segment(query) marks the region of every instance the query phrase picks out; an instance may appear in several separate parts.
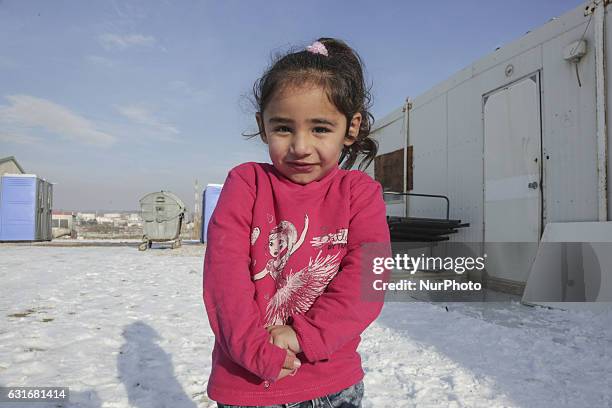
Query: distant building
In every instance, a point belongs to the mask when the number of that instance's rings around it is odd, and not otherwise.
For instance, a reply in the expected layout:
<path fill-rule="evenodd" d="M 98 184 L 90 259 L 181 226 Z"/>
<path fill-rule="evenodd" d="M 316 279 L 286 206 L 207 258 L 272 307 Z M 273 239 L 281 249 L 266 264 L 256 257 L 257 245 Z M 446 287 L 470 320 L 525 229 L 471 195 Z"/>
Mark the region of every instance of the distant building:
<path fill-rule="evenodd" d="M 14 156 L 8 156 L 10 157 L 0 158 L 0 176 L 6 174 L 26 174 L 25 170 L 19 165 Z"/>
<path fill-rule="evenodd" d="M 92 221 L 96 219 L 96 214 L 94 213 L 77 213 L 77 219 L 80 221 Z"/>
<path fill-rule="evenodd" d="M 112 218 L 104 217 L 96 217 L 96 220 L 98 224 L 113 224 L 113 220 Z"/>
<path fill-rule="evenodd" d="M 125 219 L 114 218 L 113 221 L 113 225 L 116 227 L 124 226 L 128 226 L 128 221 Z"/>
<path fill-rule="evenodd" d="M 61 236 L 68 235 L 72 237 L 76 237 L 76 214 L 70 211 L 66 211 L 52 210 L 52 228 L 53 238 L 57 238 Z"/>
<path fill-rule="evenodd" d="M 121 218 L 121 214 L 119 213 L 105 213 L 103 216 L 106 218 L 114 219 L 119 218 Z"/>

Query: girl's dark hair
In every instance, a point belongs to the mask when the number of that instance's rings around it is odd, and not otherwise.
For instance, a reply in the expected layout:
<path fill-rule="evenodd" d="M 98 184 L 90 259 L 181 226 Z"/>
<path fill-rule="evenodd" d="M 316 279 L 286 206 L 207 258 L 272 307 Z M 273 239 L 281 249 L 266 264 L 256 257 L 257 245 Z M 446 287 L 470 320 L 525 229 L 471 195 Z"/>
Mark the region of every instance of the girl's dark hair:
<path fill-rule="evenodd" d="M 263 112 L 273 94 L 282 87 L 289 85 L 302 85 L 309 82 L 323 86 L 330 100 L 347 119 L 347 129 L 354 114 L 361 113 L 362 118 L 360 129 L 354 143 L 350 146 L 344 147 L 339 160 L 339 165 L 345 160 L 342 168 L 349 169 L 353 166 L 359 156 L 364 156 L 359 165 L 359 171 L 368 167 L 376 155 L 378 148 L 377 142 L 369 136 L 374 119 L 370 111 L 371 95 L 369 89 L 365 84 L 362 60 L 354 50 L 341 40 L 332 38 L 319 38 L 318 41 L 326 47 L 328 56 L 304 50 L 291 52 L 276 57 L 271 65 L 255 83 L 253 87 L 254 105 L 259 112 Z M 244 135 L 248 137 L 261 136 L 262 129 L 258 133 Z"/>

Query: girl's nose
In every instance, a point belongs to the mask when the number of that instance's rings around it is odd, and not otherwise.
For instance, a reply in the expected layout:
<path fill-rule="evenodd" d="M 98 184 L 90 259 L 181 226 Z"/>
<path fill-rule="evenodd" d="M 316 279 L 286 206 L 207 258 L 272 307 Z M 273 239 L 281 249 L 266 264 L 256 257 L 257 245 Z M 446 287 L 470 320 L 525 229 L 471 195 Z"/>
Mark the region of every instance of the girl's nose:
<path fill-rule="evenodd" d="M 291 153 L 298 157 L 306 156 L 310 154 L 310 143 L 308 135 L 305 134 L 305 132 L 296 132 L 292 140 L 291 147 Z"/>

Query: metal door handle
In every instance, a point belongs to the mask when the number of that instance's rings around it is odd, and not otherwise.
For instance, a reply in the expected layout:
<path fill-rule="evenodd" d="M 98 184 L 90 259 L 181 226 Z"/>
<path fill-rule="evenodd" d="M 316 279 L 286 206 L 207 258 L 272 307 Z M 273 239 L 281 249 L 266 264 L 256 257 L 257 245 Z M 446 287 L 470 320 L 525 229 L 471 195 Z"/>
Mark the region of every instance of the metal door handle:
<path fill-rule="evenodd" d="M 538 186 L 538 182 L 535 181 L 530 183 L 529 182 L 528 187 L 531 189 L 537 189 Z"/>

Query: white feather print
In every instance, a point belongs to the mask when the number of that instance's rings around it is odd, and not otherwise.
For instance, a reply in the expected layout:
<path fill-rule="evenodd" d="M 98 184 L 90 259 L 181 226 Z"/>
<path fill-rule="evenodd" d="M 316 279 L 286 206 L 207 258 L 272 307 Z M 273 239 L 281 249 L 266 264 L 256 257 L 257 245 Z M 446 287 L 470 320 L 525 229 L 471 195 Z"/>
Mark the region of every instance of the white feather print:
<path fill-rule="evenodd" d="M 256 242 L 260 234 L 260 229 L 259 227 L 255 227 L 252 231 L 250 241 L 252 246 Z"/>
<path fill-rule="evenodd" d="M 314 261 L 311 258 L 308 266 L 280 280 L 277 285 L 277 290 L 275 294 L 268 303 L 266 311 L 266 326 L 273 325 L 285 324 L 290 316 L 308 311 L 314 302 L 323 292 L 338 271 L 340 262 L 338 261 L 339 253 L 322 257 L 322 251 L 319 251 Z"/>

